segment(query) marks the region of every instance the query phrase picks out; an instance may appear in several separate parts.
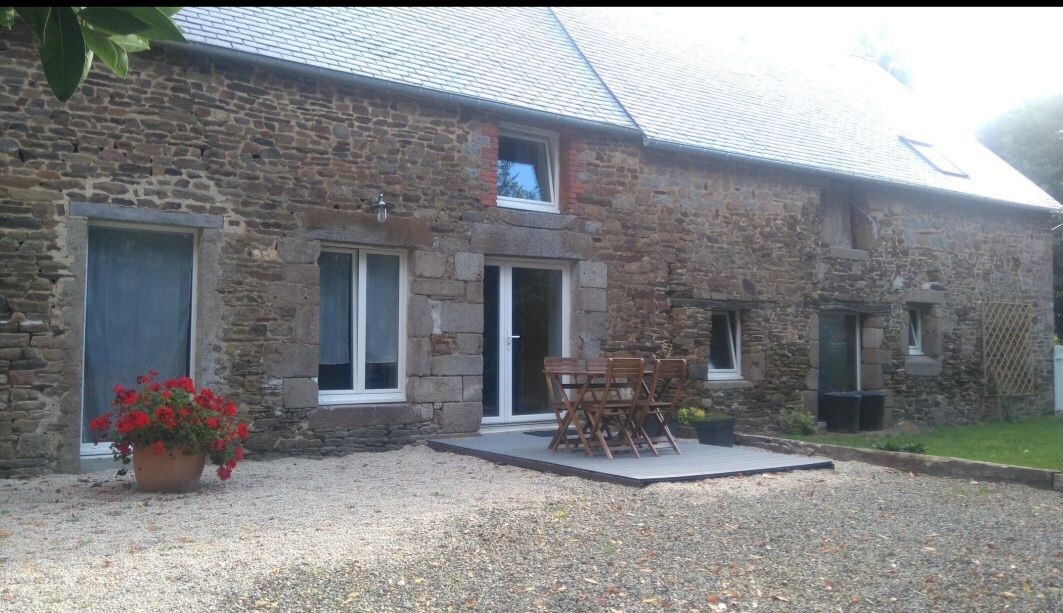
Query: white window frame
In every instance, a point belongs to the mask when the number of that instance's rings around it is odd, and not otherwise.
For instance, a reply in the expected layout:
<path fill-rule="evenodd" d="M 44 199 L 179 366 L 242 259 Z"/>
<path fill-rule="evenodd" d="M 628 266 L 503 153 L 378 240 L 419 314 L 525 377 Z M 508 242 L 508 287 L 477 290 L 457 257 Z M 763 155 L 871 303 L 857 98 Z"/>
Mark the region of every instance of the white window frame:
<path fill-rule="evenodd" d="M 547 155 L 547 176 L 550 182 L 551 201 L 547 202 L 502 196 L 497 196 L 497 206 L 501 207 L 542 212 L 559 213 L 559 195 L 558 190 L 559 182 L 559 140 L 556 132 L 505 123 L 501 123 L 499 127 L 499 137 L 507 137 L 541 143 L 545 144 Z M 497 193 L 497 179 L 495 188 Z"/>
<path fill-rule="evenodd" d="M 407 276 L 406 255 L 404 251 L 322 244 L 321 252 L 352 254 L 354 260 L 352 268 L 352 297 L 354 301 L 351 311 L 354 320 L 351 326 L 353 357 L 353 390 L 319 390 L 319 405 L 366 404 L 392 402 L 404 402 L 406 398 L 406 338 Z M 366 263 L 368 254 L 395 256 L 399 257 L 399 301 L 398 350 L 397 355 L 398 365 L 397 388 L 385 390 L 365 390 L 365 329 L 367 324 L 365 316 L 366 302 Z"/>
<path fill-rule="evenodd" d="M 726 316 L 727 326 L 731 341 L 729 344 L 731 349 L 733 369 L 713 369 L 710 358 L 707 367 L 707 380 L 738 380 L 742 378 L 741 371 L 741 311 L 736 309 L 730 310 L 715 310 L 710 313 L 710 334 L 712 316 L 722 314 Z M 731 330 L 732 323 L 731 316 L 732 312 L 734 316 L 734 331 Z"/>
<path fill-rule="evenodd" d="M 191 268 L 192 284 L 190 295 L 189 363 L 187 368 L 190 377 L 197 381 L 196 362 L 196 334 L 197 326 L 199 249 L 201 233 L 200 228 L 162 224 L 127 222 L 94 219 L 89 218 L 88 227 L 100 227 L 131 231 L 142 231 L 191 235 L 193 239 Z M 88 333 L 83 331 L 81 347 L 79 422 L 78 439 L 81 458 L 106 457 L 113 456 L 109 442 L 91 443 L 80 442 L 83 435 L 84 421 L 85 373 L 85 356 Z M 88 234 L 86 230 L 86 246 L 85 267 L 83 272 L 85 285 L 81 307 L 82 327 L 84 331 L 87 325 L 88 262 Z"/>
<path fill-rule="evenodd" d="M 925 355 L 923 345 L 923 323 L 924 311 L 922 305 L 907 305 L 908 320 L 908 333 L 910 338 L 913 326 L 915 329 L 915 345 L 908 344 L 908 355 Z"/>

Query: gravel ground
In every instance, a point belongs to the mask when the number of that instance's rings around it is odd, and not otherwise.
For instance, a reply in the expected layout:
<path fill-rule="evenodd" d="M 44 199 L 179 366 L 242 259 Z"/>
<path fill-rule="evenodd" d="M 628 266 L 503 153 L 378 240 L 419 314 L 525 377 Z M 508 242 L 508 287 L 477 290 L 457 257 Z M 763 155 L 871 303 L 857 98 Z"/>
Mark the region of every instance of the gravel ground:
<path fill-rule="evenodd" d="M 162 496 L 132 492 L 129 477 L 115 478 L 109 472 L 78 476 L 57 475 L 24 481 L 0 481 L 0 609 L 53 611 L 134 609 L 377 610 L 802 610 L 1062 610 L 1063 598 L 1063 495 L 1027 487 L 908 475 L 885 468 L 839 462 L 836 469 L 655 485 L 641 490 L 537 473 L 415 447 L 382 454 L 357 454 L 334 459 L 245 462 L 224 485 L 208 472 L 204 489 L 194 495 Z"/>

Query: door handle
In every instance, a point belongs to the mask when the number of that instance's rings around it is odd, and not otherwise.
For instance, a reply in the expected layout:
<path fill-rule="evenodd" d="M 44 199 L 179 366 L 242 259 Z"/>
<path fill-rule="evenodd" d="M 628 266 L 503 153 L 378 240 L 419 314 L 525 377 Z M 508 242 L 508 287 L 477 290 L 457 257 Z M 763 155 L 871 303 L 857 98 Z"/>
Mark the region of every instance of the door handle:
<path fill-rule="evenodd" d="M 518 339 L 521 337 L 518 335 L 509 335 L 507 338 L 507 347 L 512 347 L 512 342 L 514 339 Z"/>
<path fill-rule="evenodd" d="M 512 339 L 518 339 L 521 337 L 518 335 L 510 335 L 509 338 Z"/>

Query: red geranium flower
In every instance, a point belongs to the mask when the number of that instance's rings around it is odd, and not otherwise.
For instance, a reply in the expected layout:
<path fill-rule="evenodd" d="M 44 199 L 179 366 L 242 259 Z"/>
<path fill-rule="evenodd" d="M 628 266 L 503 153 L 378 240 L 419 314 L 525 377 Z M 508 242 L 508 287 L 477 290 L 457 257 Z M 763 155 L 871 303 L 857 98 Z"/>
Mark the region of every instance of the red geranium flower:
<path fill-rule="evenodd" d="M 230 478 L 232 472 L 232 468 L 227 465 L 223 465 L 218 468 L 217 473 L 220 479 L 224 481 Z"/>
<path fill-rule="evenodd" d="M 237 435 L 242 439 L 246 439 L 249 435 L 247 423 L 239 423 L 237 427 Z"/>
<path fill-rule="evenodd" d="M 172 408 L 168 406 L 162 406 L 155 410 L 155 417 L 157 421 L 171 428 L 176 426 L 175 414 Z"/>
<path fill-rule="evenodd" d="M 209 428 L 214 429 L 218 428 L 220 423 L 218 419 L 214 417 L 210 417 L 205 421 Z"/>
<path fill-rule="evenodd" d="M 89 422 L 89 430 L 96 432 L 105 432 L 109 429 L 111 421 L 111 414 L 108 412 L 94 419 Z"/>

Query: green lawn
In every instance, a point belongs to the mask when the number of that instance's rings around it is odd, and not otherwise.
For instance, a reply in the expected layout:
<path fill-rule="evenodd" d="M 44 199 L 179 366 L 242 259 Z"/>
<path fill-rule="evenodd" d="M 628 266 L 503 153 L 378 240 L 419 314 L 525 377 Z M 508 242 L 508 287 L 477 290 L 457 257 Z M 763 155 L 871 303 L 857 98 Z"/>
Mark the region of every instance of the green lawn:
<path fill-rule="evenodd" d="M 1063 470 L 1063 415 L 1038 418 L 1023 422 L 1007 423 L 990 423 L 970 426 L 948 427 L 913 435 L 891 435 L 822 433 L 811 435 L 785 435 L 786 437 L 810 442 L 865 448 L 870 448 L 873 444 L 888 441 L 900 444 L 918 442 L 925 444 L 926 454 L 1056 470 Z"/>

